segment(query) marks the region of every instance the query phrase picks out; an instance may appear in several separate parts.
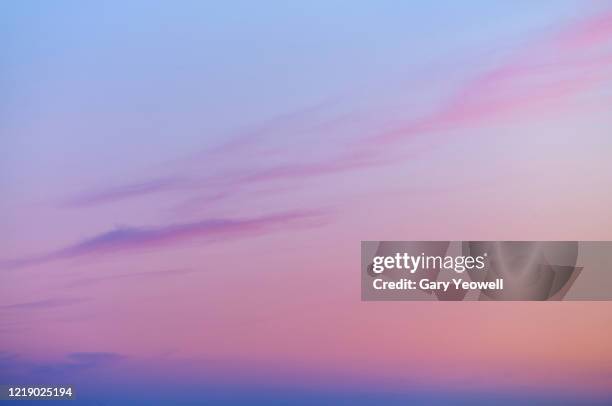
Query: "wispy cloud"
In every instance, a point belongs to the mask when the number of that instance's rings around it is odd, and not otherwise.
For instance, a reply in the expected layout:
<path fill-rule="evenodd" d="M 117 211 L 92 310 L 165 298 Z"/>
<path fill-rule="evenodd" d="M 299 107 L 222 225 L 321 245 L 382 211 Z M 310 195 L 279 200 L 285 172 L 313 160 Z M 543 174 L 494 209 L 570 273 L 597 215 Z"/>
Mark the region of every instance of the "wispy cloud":
<path fill-rule="evenodd" d="M 85 207 L 122 200 L 133 197 L 140 196 L 177 189 L 185 185 L 185 180 L 175 177 L 154 179 L 117 186 L 106 189 L 83 193 L 77 196 L 71 198 L 64 202 L 64 206 L 69 207 Z"/>
<path fill-rule="evenodd" d="M 277 136 L 290 135 L 294 138 L 301 134 L 315 132 L 322 129 L 334 126 L 343 116 L 339 117 L 335 116 L 330 117 L 329 109 L 336 104 L 337 100 L 326 100 L 309 106 L 280 114 L 267 120 L 262 123 L 242 130 L 231 136 L 229 140 L 215 147 L 207 149 L 191 157 L 198 162 L 202 159 L 208 160 L 229 154 L 253 153 L 253 148 L 261 150 L 265 142 Z"/>
<path fill-rule="evenodd" d="M 76 287 L 87 286 L 107 281 L 113 281 L 119 279 L 141 279 L 162 278 L 187 275 L 202 272 L 194 269 L 173 269 L 169 270 L 154 271 L 142 272 L 133 272 L 122 274 L 118 274 L 99 277 L 91 278 L 85 278 L 77 280 L 69 284 L 70 287 Z"/>
<path fill-rule="evenodd" d="M 584 20 L 572 22 L 560 28 L 556 34 L 537 39 L 514 52 L 513 58 L 493 68 L 485 70 L 474 77 L 429 114 L 403 124 L 397 128 L 373 137 L 372 143 L 396 142 L 409 139 L 413 136 L 443 130 L 477 126 L 489 121 L 517 114 L 528 115 L 539 114 L 546 108 L 559 108 L 559 102 L 565 102 L 581 92 L 611 80 L 612 55 L 609 50 L 601 46 L 612 44 L 612 12 L 607 12 Z"/>
<path fill-rule="evenodd" d="M 85 298 L 52 298 L 42 300 L 18 303 L 14 304 L 0 306 L 0 310 L 29 310 L 48 309 L 52 309 L 60 307 L 64 307 L 82 303 L 89 300 Z"/>
<path fill-rule="evenodd" d="M 100 368 L 111 366 L 125 359 L 125 356 L 117 353 L 107 352 L 76 352 L 65 355 L 65 360 L 53 363 L 36 363 L 27 366 L 31 375 L 45 377 L 60 375 L 73 374 L 79 373 L 85 370 Z"/>
<path fill-rule="evenodd" d="M 233 238 L 239 238 L 249 235 L 254 235 L 300 224 L 300 220 L 306 220 L 318 218 L 322 213 L 313 211 L 301 211 L 275 214 L 251 218 L 233 219 L 209 219 L 196 222 L 171 224 L 163 226 L 145 227 L 123 227 L 103 233 L 70 246 L 45 254 L 26 257 L 14 260 L 0 261 L 0 269 L 13 269 L 46 263 L 52 261 L 101 254 L 115 253 L 128 250 L 147 249 L 164 246 L 195 239 L 202 239 L 210 241 Z"/>
<path fill-rule="evenodd" d="M 589 47 L 603 44 L 609 41 L 612 36 L 612 10 L 604 10 L 604 11 L 589 18 L 579 21 L 563 30 L 558 33 L 557 40 L 560 47 L 573 47 L 578 48 Z"/>
<path fill-rule="evenodd" d="M 300 179 L 353 170 L 381 164 L 387 161 L 378 159 L 368 154 L 357 154 L 349 153 L 336 156 L 336 159 L 324 160 L 318 162 L 296 163 L 285 164 L 263 169 L 244 176 L 239 182 L 247 184 L 251 183 L 287 179 Z"/>
<path fill-rule="evenodd" d="M 228 156 L 243 162 L 254 157 L 276 152 L 276 147 L 272 145 L 267 145 L 265 141 L 274 140 L 276 136 L 290 135 L 294 140 L 300 134 L 306 134 L 331 128 L 348 119 L 346 115 L 339 116 L 329 113 L 328 109 L 334 106 L 338 102 L 334 100 L 327 100 L 315 104 L 291 111 L 286 112 L 270 118 L 259 124 L 253 125 L 228 135 L 229 140 L 218 145 L 184 157 L 177 161 L 166 162 L 164 166 L 172 168 L 172 172 L 193 168 L 195 166 L 200 167 L 204 164 L 208 168 L 222 163 Z M 157 177 L 109 187 L 101 187 L 72 196 L 62 203 L 62 206 L 70 208 L 88 207 L 117 202 L 136 197 L 176 190 L 187 190 L 198 189 L 211 186 L 211 182 L 218 181 L 215 176 L 192 181 L 187 177 L 175 174 Z"/>
<path fill-rule="evenodd" d="M 474 128 L 512 118 L 537 118 L 542 112 L 560 113 L 574 97 L 611 81 L 612 55 L 608 46 L 612 40 L 612 12 L 606 11 L 589 18 L 564 24 L 552 33 L 539 36 L 513 50 L 508 58 L 490 68 L 477 68 L 491 63 L 487 60 L 473 62 L 474 72 L 460 87 L 431 108 L 430 112 L 417 117 L 403 120 L 390 128 L 382 125 L 372 134 L 359 133 L 360 129 L 353 128 L 351 142 L 339 142 L 347 135 L 342 133 L 359 115 L 333 112 L 337 102 L 324 102 L 274 117 L 266 122 L 238 133 L 225 143 L 182 160 L 179 167 L 188 172 L 125 185 L 83 195 L 72 199 L 70 205 L 76 207 L 88 206 L 111 202 L 147 194 L 176 190 L 190 202 L 194 201 L 190 193 L 205 190 L 207 195 L 196 200 L 208 206 L 236 198 L 249 186 L 288 180 L 293 188 L 300 187 L 300 180 L 374 167 L 396 162 L 407 157 L 399 153 L 393 158 L 389 145 L 400 147 L 418 137 L 459 129 Z M 301 144 L 295 140 L 305 133 L 308 144 L 324 143 L 325 147 L 310 153 L 301 150 Z M 437 137 L 429 137 L 427 141 L 435 145 Z M 278 160 L 284 156 L 296 157 L 296 159 Z"/>

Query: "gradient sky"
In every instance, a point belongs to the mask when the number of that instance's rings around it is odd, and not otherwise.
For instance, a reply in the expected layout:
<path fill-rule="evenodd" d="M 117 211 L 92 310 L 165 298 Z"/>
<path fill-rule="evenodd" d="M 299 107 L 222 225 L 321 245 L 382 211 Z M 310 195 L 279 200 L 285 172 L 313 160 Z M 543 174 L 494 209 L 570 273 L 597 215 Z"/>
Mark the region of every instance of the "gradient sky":
<path fill-rule="evenodd" d="M 82 399 L 108 404 L 167 403 L 340 404 L 422 403 L 503 404 L 606 404 L 612 396 L 612 305 L 606 302 L 558 303 L 377 303 L 360 301 L 360 240 L 495 239 L 542 240 L 612 240 L 612 114 L 612 4 L 608 1 L 561 1 L 412 2 L 379 1 L 241 2 L 3 2 L 0 6 L 0 338 L 0 383 L 72 383 L 81 389 Z"/>

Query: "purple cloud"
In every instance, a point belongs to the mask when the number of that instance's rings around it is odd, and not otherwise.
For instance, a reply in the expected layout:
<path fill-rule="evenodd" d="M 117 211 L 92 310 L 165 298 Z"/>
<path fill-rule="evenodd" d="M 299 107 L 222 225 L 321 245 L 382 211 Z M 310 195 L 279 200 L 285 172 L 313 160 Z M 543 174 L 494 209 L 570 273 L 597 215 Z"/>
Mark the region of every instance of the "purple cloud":
<path fill-rule="evenodd" d="M 208 241 L 212 241 L 230 238 L 238 238 L 248 235 L 254 235 L 293 225 L 298 221 L 316 217 L 322 213 L 312 211 L 304 211 L 275 214 L 253 218 L 239 219 L 211 219 L 188 223 L 180 223 L 154 227 L 122 227 L 111 231 L 105 232 L 62 249 L 45 254 L 0 262 L 0 269 L 16 269 L 62 259 L 68 259 L 98 254 L 115 253 L 121 251 L 159 247 L 195 239 L 204 239 Z"/>
<path fill-rule="evenodd" d="M 608 54 L 589 56 L 582 53 L 611 41 L 612 32 L 609 28 L 610 11 L 580 22 L 572 22 L 561 28 L 558 36 L 545 36 L 514 52 L 514 56 L 500 65 L 478 73 L 428 114 L 402 122 L 385 130 L 380 128 L 368 136 L 359 135 L 352 138 L 348 151 L 341 145 L 342 132 L 337 130 L 350 128 L 352 122 L 361 118 L 355 114 L 339 114 L 329 101 L 274 117 L 258 126 L 254 126 L 238 133 L 225 143 L 181 160 L 179 164 L 180 171 L 191 173 L 190 181 L 174 177 L 134 183 L 80 196 L 70 201 L 68 205 L 72 207 L 90 206 L 143 195 L 173 190 L 184 192 L 206 190 L 207 195 L 196 200 L 197 204 L 211 205 L 234 198 L 251 185 L 282 180 L 297 180 L 290 187 L 296 187 L 302 179 L 356 170 L 398 162 L 403 157 L 389 158 L 389 145 L 398 145 L 420 135 L 481 125 L 517 114 L 540 114 L 542 110 L 563 108 L 563 103 L 586 89 L 600 85 L 609 79 L 608 71 L 612 64 L 612 59 Z M 300 150 L 300 135 L 309 144 L 325 139 L 325 156 L 318 152 L 302 161 L 307 154 Z M 283 163 L 268 158 L 294 155 L 300 160 Z M 442 140 L 429 136 L 427 144 L 437 145 Z M 205 171 L 200 170 L 203 163 L 207 165 Z M 193 177 L 193 173 L 205 173 L 197 177 Z M 187 196 L 188 205 L 194 200 Z M 292 143 L 283 142 L 291 137 Z"/>
<path fill-rule="evenodd" d="M 179 188 L 184 184 L 185 180 L 177 178 L 159 178 L 146 181 L 132 183 L 114 187 L 104 190 L 86 193 L 77 196 L 66 201 L 64 205 L 68 207 L 84 207 L 117 201 L 133 197 L 172 190 Z"/>
<path fill-rule="evenodd" d="M 86 370 L 100 368 L 110 367 L 127 358 L 125 355 L 111 352 L 76 352 L 67 354 L 57 361 L 36 361 L 22 356 L 16 353 L 0 352 L 0 370 L 5 374 L 4 378 L 9 378 L 13 381 L 20 381 L 27 382 L 33 379 L 37 381 L 50 383 L 49 380 L 55 382 L 58 376 L 64 379 L 66 375 L 71 375 L 71 379 L 77 378 L 79 374 Z"/>
<path fill-rule="evenodd" d="M 29 364 L 25 363 L 25 367 L 30 370 L 29 375 L 45 377 L 70 374 L 77 374 L 85 370 L 100 368 L 111 366 L 125 359 L 125 356 L 117 353 L 105 352 L 76 352 L 67 354 L 63 361 L 52 363 L 37 363 Z"/>
<path fill-rule="evenodd" d="M 306 133 L 334 126 L 339 118 L 330 118 L 327 109 L 333 105 L 336 101 L 328 100 L 300 109 L 275 116 L 262 123 L 240 131 L 228 141 L 217 146 L 194 154 L 179 160 L 179 166 L 188 168 L 195 164 L 200 165 L 204 160 L 208 166 L 218 162 L 220 158 L 225 158 L 230 155 L 234 158 L 238 155 L 246 154 L 252 157 L 255 148 L 259 154 L 266 153 L 261 150 L 262 143 L 272 136 L 290 132 L 294 136 L 301 133 Z M 177 176 L 170 176 L 135 182 L 83 193 L 67 200 L 62 206 L 69 207 L 87 207 L 110 203 L 149 194 L 186 189 L 196 189 L 206 186 L 210 186 L 208 182 L 191 182 L 187 179 Z M 340 120 L 346 120 L 346 116 L 341 116 Z"/>

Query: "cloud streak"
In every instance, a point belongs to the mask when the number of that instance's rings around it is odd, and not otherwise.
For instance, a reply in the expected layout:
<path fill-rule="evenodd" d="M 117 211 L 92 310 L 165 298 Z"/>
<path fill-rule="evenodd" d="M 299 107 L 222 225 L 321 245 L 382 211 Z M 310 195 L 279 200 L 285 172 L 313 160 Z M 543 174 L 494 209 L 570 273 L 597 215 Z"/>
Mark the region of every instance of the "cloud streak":
<path fill-rule="evenodd" d="M 190 269 L 173 269 L 169 270 L 154 271 L 142 272 L 135 272 L 123 274 L 110 275 L 101 277 L 80 279 L 69 284 L 70 287 L 76 287 L 87 286 L 96 284 L 107 281 L 113 281 L 119 279 L 141 279 L 160 278 L 180 276 L 197 273 L 202 271 Z"/>
<path fill-rule="evenodd" d="M 125 359 L 125 356 L 117 353 L 107 352 L 76 352 L 65 355 L 65 360 L 53 363 L 37 363 L 30 365 L 26 364 L 26 367 L 30 369 L 30 375 L 45 377 L 56 376 L 56 375 L 77 374 L 85 370 L 102 368 L 111 366 Z"/>
<path fill-rule="evenodd" d="M 376 135 L 359 138 L 346 149 L 338 150 L 324 158 L 319 157 L 318 161 L 280 165 L 250 171 L 240 182 L 241 186 L 257 183 L 286 179 L 298 182 L 303 179 L 395 163 L 411 157 L 401 152 L 390 158 L 388 148 L 381 152 L 380 146 L 399 145 L 421 135 L 428 135 L 435 132 L 474 127 L 519 115 L 523 117 L 538 117 L 544 112 L 560 112 L 569 100 L 585 91 L 596 88 L 612 80 L 612 54 L 604 45 L 612 45 L 612 12 L 608 11 L 583 20 L 570 22 L 561 27 L 555 35 L 546 36 L 514 52 L 514 57 L 496 67 L 480 72 L 427 114 L 416 119 L 407 121 L 387 131 L 381 131 Z"/>
<path fill-rule="evenodd" d="M 285 181 L 293 188 L 297 187 L 306 179 L 391 164 L 411 158 L 398 150 L 396 157 L 390 157 L 389 146 L 399 146 L 419 136 L 426 136 L 451 130 L 477 127 L 519 115 L 524 118 L 539 117 L 542 112 L 562 111 L 564 105 L 582 92 L 602 85 L 611 79 L 612 55 L 605 47 L 612 41 L 612 12 L 607 11 L 583 20 L 569 22 L 551 35 L 546 35 L 515 50 L 511 58 L 492 68 L 478 72 L 427 114 L 402 122 L 388 129 L 379 129 L 370 135 L 356 134 L 352 142 L 342 145 L 340 131 L 348 125 L 355 114 L 332 117 L 329 101 L 278 116 L 261 125 L 244 131 L 226 143 L 182 161 L 183 171 L 191 167 L 189 175 L 156 178 L 150 181 L 138 182 L 83 195 L 71 200 L 70 207 L 86 207 L 166 191 L 178 191 L 182 194 L 206 189 L 206 197 L 197 200 L 208 207 L 237 197 L 241 191 L 253 185 Z M 298 143 L 285 141 L 295 136 L 307 134 L 309 143 L 325 142 L 326 147 L 310 154 L 303 153 Z M 434 145 L 442 140 L 437 137 L 429 137 L 427 143 Z M 206 165 L 205 170 L 194 169 L 193 165 Z M 298 157 L 279 162 L 278 157 Z M 120 238 L 122 230 L 117 230 L 113 238 Z"/>
<path fill-rule="evenodd" d="M 240 157 L 241 162 L 255 156 L 274 154 L 275 150 L 274 146 L 264 146 L 265 142 L 271 140 L 275 136 L 291 134 L 294 139 L 298 134 L 306 134 L 326 129 L 331 129 L 349 119 L 347 116 L 334 117 L 330 118 L 327 110 L 337 103 L 333 100 L 328 100 L 316 104 L 275 116 L 260 124 L 237 132 L 228 141 L 216 146 L 183 158 L 178 163 L 178 167 L 190 168 L 199 167 L 204 163 L 208 167 L 218 165 L 222 163 L 220 158 L 230 156 L 235 159 Z M 82 193 L 68 199 L 61 205 L 68 208 L 81 208 L 113 203 L 136 197 L 176 190 L 184 190 L 197 189 L 210 186 L 209 182 L 191 182 L 186 176 L 160 176 L 149 180 L 143 180 L 107 188 L 102 188 Z M 176 166 L 176 162 L 167 162 L 165 166 Z"/>
<path fill-rule="evenodd" d="M 82 303 L 89 300 L 85 298 L 52 298 L 50 299 L 40 300 L 0 306 L 0 310 L 27 310 L 50 309 L 69 306 Z"/>
<path fill-rule="evenodd" d="M 304 221 L 312 220 L 321 216 L 322 212 L 308 211 L 275 214 L 251 218 L 235 219 L 210 219 L 188 223 L 179 223 L 162 226 L 150 227 L 121 227 L 114 230 L 102 233 L 67 247 L 49 253 L 0 262 L 0 269 L 11 270 L 36 265 L 58 260 L 135 250 L 143 250 L 162 247 L 196 239 L 212 241 L 250 236 L 294 226 Z"/>
<path fill-rule="evenodd" d="M 529 115 L 535 112 L 540 113 L 543 109 L 558 106 L 557 102 L 566 101 L 581 92 L 611 80 L 610 69 L 612 65 L 612 54 L 601 46 L 612 44 L 612 12 L 607 12 L 578 22 L 574 22 L 565 26 L 555 35 L 549 36 L 533 43 L 516 52 L 514 58 L 494 68 L 484 71 L 468 82 L 456 92 L 444 103 L 427 115 L 404 124 L 393 130 L 373 137 L 370 143 L 396 143 L 414 136 L 443 130 L 481 125 L 489 121 L 516 114 Z"/>
<path fill-rule="evenodd" d="M 67 207 L 86 207 L 123 200 L 128 198 L 146 195 L 178 189 L 184 186 L 185 180 L 178 178 L 160 178 L 150 180 L 132 183 L 92 192 L 84 193 L 68 200 L 63 205 Z"/>

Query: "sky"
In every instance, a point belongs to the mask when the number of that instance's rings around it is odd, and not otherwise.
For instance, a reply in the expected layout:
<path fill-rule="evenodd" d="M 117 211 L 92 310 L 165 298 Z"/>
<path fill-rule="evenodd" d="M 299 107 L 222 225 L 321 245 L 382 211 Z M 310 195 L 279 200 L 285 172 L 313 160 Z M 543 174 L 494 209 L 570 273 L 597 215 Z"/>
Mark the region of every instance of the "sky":
<path fill-rule="evenodd" d="M 612 122 L 612 4 L 608 1 L 531 1 L 408 2 L 382 1 L 239 2 L 98 2 L 56 1 L 2 2 L 0 12 L 0 382 L 75 384 L 82 404 L 469 404 L 608 404 L 612 398 L 612 305 L 606 302 L 515 303 L 360 302 L 360 240 L 611 240 Z"/>

